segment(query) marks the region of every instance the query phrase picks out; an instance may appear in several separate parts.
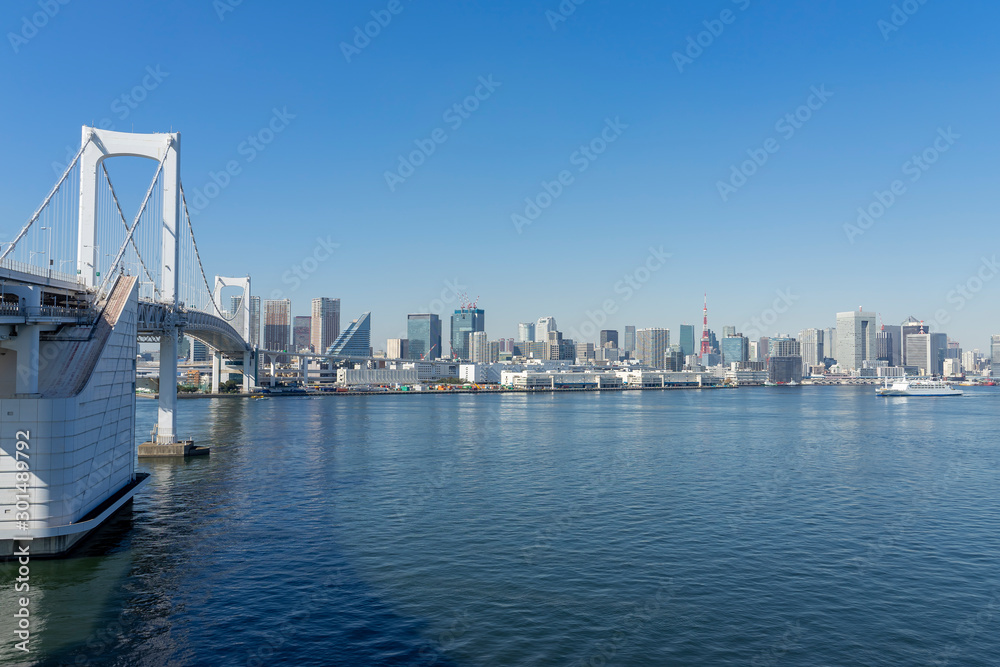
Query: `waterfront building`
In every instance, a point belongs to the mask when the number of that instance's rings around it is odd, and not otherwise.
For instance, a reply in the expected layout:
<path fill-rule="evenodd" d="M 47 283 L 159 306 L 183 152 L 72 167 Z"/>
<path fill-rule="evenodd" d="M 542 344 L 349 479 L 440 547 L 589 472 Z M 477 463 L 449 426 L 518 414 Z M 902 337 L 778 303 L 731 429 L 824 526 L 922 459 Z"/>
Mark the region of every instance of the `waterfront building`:
<path fill-rule="evenodd" d="M 518 323 L 518 333 L 517 342 L 532 342 L 536 340 L 536 325 L 534 322 Z"/>
<path fill-rule="evenodd" d="M 876 356 L 875 333 L 876 335 L 875 314 L 860 311 L 854 311 L 837 313 L 837 341 L 838 361 L 841 368 L 849 370 L 861 370 L 864 360 L 874 360 Z"/>
<path fill-rule="evenodd" d="M 696 354 L 697 350 L 695 346 L 695 329 L 694 325 L 686 324 L 680 324 L 680 338 L 679 343 L 685 358 L 691 355 Z"/>
<path fill-rule="evenodd" d="M 468 340 L 469 350 L 467 358 L 474 363 L 486 363 L 490 361 L 489 356 L 489 346 L 486 331 L 472 331 L 468 336 Z"/>
<path fill-rule="evenodd" d="M 670 346 L 670 333 L 668 328 L 645 328 L 636 331 L 635 350 L 635 356 L 641 363 L 654 368 L 663 368 L 666 360 L 666 353 Z"/>
<path fill-rule="evenodd" d="M 991 377 L 995 378 L 1000 376 L 1000 335 L 993 335 L 991 338 L 991 354 L 990 358 L 991 364 Z"/>
<path fill-rule="evenodd" d="M 359 318 L 354 320 L 340 335 L 326 352 L 326 355 L 356 357 L 371 357 L 370 330 L 371 312 L 365 312 Z"/>
<path fill-rule="evenodd" d="M 306 351 L 311 351 L 310 346 L 311 316 L 293 316 L 292 339 L 292 349 L 297 352 Z"/>
<path fill-rule="evenodd" d="M 907 366 L 913 366 L 922 369 L 922 374 L 929 375 L 942 375 L 944 371 L 944 361 L 947 348 L 947 335 L 943 333 L 909 333 L 906 338 L 906 350 Z"/>
<path fill-rule="evenodd" d="M 441 322 L 438 314 L 409 314 L 407 320 L 408 358 L 419 360 L 428 360 L 440 359 L 442 355 L 442 343 Z"/>
<path fill-rule="evenodd" d="M 822 329 L 812 328 L 800 331 L 799 335 L 800 351 L 803 360 L 804 370 L 804 374 L 810 372 L 811 367 L 822 365 L 823 363 L 825 349 L 824 332 Z"/>
<path fill-rule="evenodd" d="M 801 356 L 797 355 L 783 356 L 775 356 L 771 355 L 768 360 L 768 377 L 771 382 L 787 384 L 793 382 L 800 382 L 802 378 L 803 365 Z"/>
<path fill-rule="evenodd" d="M 391 359 L 409 359 L 409 343 L 408 339 L 403 339 L 395 338 L 393 339 L 388 339 L 386 349 L 386 358 Z"/>
<path fill-rule="evenodd" d="M 722 339 L 721 343 L 722 363 L 727 366 L 733 363 L 745 362 L 749 360 L 750 347 L 749 343 L 749 339 L 741 335 L 737 335 L 733 334 Z"/>
<path fill-rule="evenodd" d="M 599 337 L 599 347 L 612 347 L 617 348 L 619 343 L 618 330 L 601 330 Z"/>
<path fill-rule="evenodd" d="M 769 338 L 769 357 L 801 356 L 801 346 L 800 342 L 793 338 L 785 336 L 780 337 L 773 337 Z"/>
<path fill-rule="evenodd" d="M 837 357 L 837 329 L 833 327 L 823 329 L 824 337 L 824 351 L 825 359 L 830 359 L 836 361 Z"/>
<path fill-rule="evenodd" d="M 263 304 L 264 310 L 264 326 L 263 347 L 268 350 L 275 351 L 288 351 L 291 335 L 291 318 L 290 311 L 291 303 L 289 299 L 265 300 Z M 282 356 L 276 359 L 276 363 L 285 363 L 286 359 Z"/>
<path fill-rule="evenodd" d="M 636 349 L 636 327 L 632 325 L 626 325 L 624 333 L 624 351 L 627 353 L 633 353 Z"/>
<path fill-rule="evenodd" d="M 904 321 L 900 327 L 901 341 L 900 339 L 902 361 L 903 365 L 920 365 L 918 364 L 911 364 L 907 356 L 907 339 L 910 334 L 927 333 L 930 331 L 930 325 L 925 325 L 920 321 L 911 316 Z"/>
<path fill-rule="evenodd" d="M 340 299 L 321 297 L 312 299 L 311 316 L 310 344 L 313 351 L 318 353 L 327 349 L 336 339 L 340 333 Z"/>
<path fill-rule="evenodd" d="M 451 352 L 453 358 L 466 360 L 470 359 L 469 338 L 472 333 L 485 331 L 485 311 L 481 309 L 468 307 L 455 310 L 451 318 Z"/>

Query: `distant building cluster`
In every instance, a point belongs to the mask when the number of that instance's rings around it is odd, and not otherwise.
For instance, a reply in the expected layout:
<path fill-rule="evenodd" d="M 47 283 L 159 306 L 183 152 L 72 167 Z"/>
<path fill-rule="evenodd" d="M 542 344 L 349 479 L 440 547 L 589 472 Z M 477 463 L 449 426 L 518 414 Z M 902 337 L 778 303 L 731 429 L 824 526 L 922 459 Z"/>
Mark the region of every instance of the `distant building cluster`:
<path fill-rule="evenodd" d="M 795 336 L 783 334 L 752 339 L 732 326 L 722 326 L 720 337 L 708 325 L 707 299 L 700 336 L 693 324 L 681 324 L 674 340 L 669 328 L 625 326 L 623 330 L 601 329 L 595 341 L 574 340 L 565 336 L 552 315 L 516 324 L 517 338 L 489 339 L 486 329 L 486 312 L 475 303 L 464 303 L 450 315 L 446 333 L 438 313 L 410 313 L 406 319 L 406 338 L 387 339 L 385 349 L 374 352 L 371 342 L 371 312 L 366 312 L 341 329 L 340 299 L 323 297 L 312 299 L 310 316 L 292 316 L 290 299 L 261 300 L 252 296 L 249 311 L 251 340 L 268 353 L 271 362 L 278 365 L 297 363 L 333 378 L 342 368 L 328 360 L 294 361 L 292 355 L 333 355 L 358 370 L 395 368 L 415 373 L 419 363 L 444 364 L 474 381 L 499 380 L 502 372 L 591 373 L 598 383 L 640 382 L 630 375 L 612 377 L 606 373 L 687 373 L 735 384 L 794 384 L 814 378 L 890 378 L 904 375 L 960 378 L 968 375 L 1000 377 L 1000 335 L 992 336 L 987 354 L 977 349 L 965 351 L 944 332 L 932 331 L 932 326 L 912 317 L 898 325 L 876 324 L 877 314 L 861 310 L 836 313 L 834 327 L 804 329 Z M 184 354 L 193 362 L 209 361 L 211 352 L 202 342 L 194 340 L 183 343 Z M 242 327 L 241 297 L 235 296 L 231 304 L 234 327 Z M 438 375 L 422 366 L 420 377 Z M 692 382 L 671 376 L 670 382 Z M 529 382 L 551 381 L 540 377 Z M 562 376 L 559 382 L 574 383 Z"/>

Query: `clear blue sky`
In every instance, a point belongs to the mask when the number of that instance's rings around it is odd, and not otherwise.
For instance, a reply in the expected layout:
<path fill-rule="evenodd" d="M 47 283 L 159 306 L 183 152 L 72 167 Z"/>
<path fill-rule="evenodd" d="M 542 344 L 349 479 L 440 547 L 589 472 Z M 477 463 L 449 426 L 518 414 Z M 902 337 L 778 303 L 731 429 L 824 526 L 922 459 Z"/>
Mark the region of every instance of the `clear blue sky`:
<path fill-rule="evenodd" d="M 36 1 L 10 0 L 0 10 L 1 105 L 0 228 L 8 237 L 28 218 L 56 179 L 52 165 L 79 143 L 80 125 L 105 121 L 122 130 L 183 132 L 183 178 L 189 197 L 234 159 L 242 171 L 196 216 L 196 232 L 210 274 L 253 276 L 255 292 L 266 298 L 278 289 L 293 300 L 293 313 L 306 315 L 312 296 L 341 297 L 344 321 L 373 310 L 373 346 L 405 332 L 405 314 L 426 308 L 455 279 L 485 308 L 490 338 L 515 336 L 517 322 L 553 314 L 564 331 L 578 329 L 608 299 L 614 303 L 608 326 L 669 326 L 700 322 L 702 293 L 710 293 L 710 326 L 741 325 L 769 309 L 779 290 L 790 289 L 797 300 L 764 334 L 834 325 L 834 313 L 863 306 L 896 325 L 908 315 L 931 320 L 940 309 L 948 316 L 947 331 L 967 348 L 988 348 L 988 335 L 1000 332 L 998 268 L 980 266 L 997 251 L 996 212 L 1000 43 L 994 38 L 1000 6 L 984 0 L 957 3 L 929 0 L 894 31 L 892 1 L 849 0 L 803 3 L 769 1 L 653 2 L 587 0 L 558 22 L 559 1 L 434 3 L 412 0 L 343 3 L 186 0 L 167 3 L 69 1 L 34 34 L 23 22 L 41 9 Z M 898 178 L 906 188 L 881 218 L 850 243 L 844 227 Z M 542 214 L 518 233 L 511 219 L 565 170 L 573 180 Z M 770 139 L 776 152 L 724 202 L 717 184 Z M 436 131 L 445 141 L 402 183 L 387 184 L 386 173 Z M 661 247 L 673 256 L 629 298 L 614 286 Z M 269 124 L 275 108 L 295 116 L 251 162 L 240 144 Z M 281 277 L 316 251 L 318 237 L 340 245 L 299 287 Z M 909 161 L 950 128 L 949 149 L 914 182 Z M 823 86 L 832 93 L 799 128 L 775 125 Z M 112 168 L 132 188 L 126 199 L 136 207 L 154 164 Z M 370 42 L 344 56 L 358 28 L 391 8 L 398 11 Z M 601 135 L 607 119 L 619 119 L 614 141 L 594 161 L 574 152 Z M 979 272 L 990 278 L 968 299 L 950 293 Z M 478 91 L 483 98 L 466 118 L 444 113 Z M 679 64 L 676 55 L 708 29 L 699 55 Z M 133 109 L 120 100 L 145 79 L 148 88 Z"/>

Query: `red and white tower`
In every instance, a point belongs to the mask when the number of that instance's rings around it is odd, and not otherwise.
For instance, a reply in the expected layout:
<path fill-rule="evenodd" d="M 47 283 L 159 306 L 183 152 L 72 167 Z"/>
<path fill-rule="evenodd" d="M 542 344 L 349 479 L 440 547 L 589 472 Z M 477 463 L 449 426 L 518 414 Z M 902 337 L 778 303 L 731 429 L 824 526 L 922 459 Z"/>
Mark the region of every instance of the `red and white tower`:
<path fill-rule="evenodd" d="M 707 292 L 705 298 L 703 316 L 703 332 L 701 342 L 701 349 L 700 353 L 703 358 L 712 352 L 707 320 Z"/>

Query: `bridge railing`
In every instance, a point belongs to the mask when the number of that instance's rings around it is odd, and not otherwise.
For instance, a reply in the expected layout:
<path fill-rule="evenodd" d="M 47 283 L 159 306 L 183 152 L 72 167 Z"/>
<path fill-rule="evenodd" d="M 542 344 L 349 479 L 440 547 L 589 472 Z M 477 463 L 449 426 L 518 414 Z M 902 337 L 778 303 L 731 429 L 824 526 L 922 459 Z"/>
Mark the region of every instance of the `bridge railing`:
<path fill-rule="evenodd" d="M 67 282 L 79 282 L 79 276 L 54 270 L 28 263 L 15 260 L 9 258 L 0 263 L 0 268 L 4 268 L 32 275 L 51 278 Z"/>

